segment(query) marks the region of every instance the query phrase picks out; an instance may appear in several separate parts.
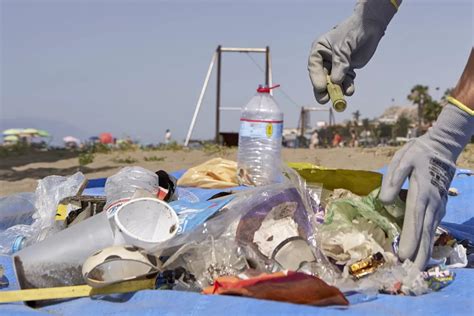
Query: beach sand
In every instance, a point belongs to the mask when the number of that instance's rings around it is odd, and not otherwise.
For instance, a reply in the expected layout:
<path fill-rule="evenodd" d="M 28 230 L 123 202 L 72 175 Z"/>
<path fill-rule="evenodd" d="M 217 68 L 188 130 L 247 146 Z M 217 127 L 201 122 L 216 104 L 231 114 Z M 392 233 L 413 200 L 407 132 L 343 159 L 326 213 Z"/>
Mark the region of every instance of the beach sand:
<path fill-rule="evenodd" d="M 169 172 L 194 166 L 215 157 L 222 157 L 227 159 L 236 160 L 236 148 L 225 149 L 217 147 L 213 150 L 188 150 L 166 151 L 159 150 L 151 151 L 138 150 L 134 151 L 119 151 L 106 154 L 96 154 L 93 162 L 81 168 L 78 161 L 77 153 L 65 152 L 40 152 L 32 154 L 17 156 L 11 156 L 0 159 L 0 196 L 21 192 L 35 191 L 37 180 L 50 175 L 58 175 L 67 176 L 81 170 L 89 179 L 107 177 L 114 174 L 122 167 L 137 165 L 156 171 L 161 169 Z M 388 164 L 398 148 L 392 147 L 382 147 L 380 148 L 356 148 L 306 149 L 283 149 L 283 159 L 288 162 L 307 162 L 327 167 L 351 169 L 376 170 Z M 458 161 L 458 167 L 474 169 L 474 145 L 469 145 L 463 152 Z"/>

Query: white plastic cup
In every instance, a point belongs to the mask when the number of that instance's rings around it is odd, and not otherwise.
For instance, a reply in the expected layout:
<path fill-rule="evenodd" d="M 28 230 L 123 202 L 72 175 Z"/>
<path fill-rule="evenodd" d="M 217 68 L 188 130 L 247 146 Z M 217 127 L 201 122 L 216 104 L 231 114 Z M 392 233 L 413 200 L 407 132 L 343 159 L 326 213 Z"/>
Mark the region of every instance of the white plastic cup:
<path fill-rule="evenodd" d="M 150 250 L 173 237 L 177 234 L 179 227 L 179 220 L 175 211 L 166 203 L 155 198 L 138 198 L 125 203 L 118 208 L 114 216 L 114 222 L 120 236 L 126 244 L 137 246 L 146 250 Z"/>

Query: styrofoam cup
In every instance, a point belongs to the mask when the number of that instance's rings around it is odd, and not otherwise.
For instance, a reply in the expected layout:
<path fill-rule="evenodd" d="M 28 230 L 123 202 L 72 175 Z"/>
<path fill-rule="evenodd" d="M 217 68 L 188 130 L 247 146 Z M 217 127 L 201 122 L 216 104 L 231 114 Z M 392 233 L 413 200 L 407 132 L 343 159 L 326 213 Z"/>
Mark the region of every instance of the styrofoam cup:
<path fill-rule="evenodd" d="M 145 249 L 151 249 L 159 244 L 168 240 L 175 236 L 179 227 L 179 220 L 175 211 L 166 203 L 155 198 L 137 198 L 129 201 L 119 207 L 114 216 L 114 221 L 126 244 L 133 245 Z"/>

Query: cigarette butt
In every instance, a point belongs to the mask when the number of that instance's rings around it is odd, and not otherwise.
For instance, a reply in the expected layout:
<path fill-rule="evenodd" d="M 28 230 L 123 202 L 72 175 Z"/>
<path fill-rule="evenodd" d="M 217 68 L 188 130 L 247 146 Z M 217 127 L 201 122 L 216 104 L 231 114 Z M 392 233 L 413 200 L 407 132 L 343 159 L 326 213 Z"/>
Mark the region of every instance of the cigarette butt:
<path fill-rule="evenodd" d="M 342 112 L 346 109 L 347 105 L 347 104 L 344 98 L 340 85 L 332 83 L 332 82 L 329 75 L 327 75 L 327 87 L 328 93 L 332 103 L 334 110 L 338 112 Z"/>

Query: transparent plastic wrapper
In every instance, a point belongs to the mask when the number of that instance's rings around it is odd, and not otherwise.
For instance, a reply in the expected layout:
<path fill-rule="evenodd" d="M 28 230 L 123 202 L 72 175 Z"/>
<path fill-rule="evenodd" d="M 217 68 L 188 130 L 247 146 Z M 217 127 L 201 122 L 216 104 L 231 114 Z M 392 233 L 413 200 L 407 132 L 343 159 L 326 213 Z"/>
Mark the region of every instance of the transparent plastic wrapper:
<path fill-rule="evenodd" d="M 213 257 L 218 258 L 229 256 L 221 252 L 243 253 L 249 267 L 261 272 L 274 272 L 284 269 L 276 259 L 279 252 L 288 249 L 297 249 L 303 261 L 298 263 L 292 260 L 289 264 L 293 266 L 303 267 L 306 260 L 313 260 L 314 270 L 332 276 L 331 266 L 319 250 L 317 241 L 316 220 L 304 182 L 295 172 L 291 170 L 285 170 L 285 183 L 269 185 L 246 190 L 235 194 L 233 200 L 207 221 L 189 233 L 184 233 L 175 237 L 154 253 L 164 259 L 164 267 L 176 268 L 198 260 L 198 264 L 192 268 L 196 278 L 200 282 L 200 286 L 209 285 L 209 276 L 203 262 L 213 262 Z M 187 260 L 185 254 L 190 248 L 192 253 L 203 254 L 199 259 Z M 213 240 L 214 245 L 227 243 L 228 247 L 215 247 L 216 251 L 211 251 L 209 240 Z M 297 243 L 288 243 L 298 239 Z M 288 262 L 281 259 L 282 263 Z M 307 248 L 312 254 L 308 254 Z"/>
<path fill-rule="evenodd" d="M 35 202 L 35 193 L 21 193 L 1 198 L 0 199 L 0 254 L 9 254 L 13 252 L 18 248 L 21 247 L 24 242 L 25 236 L 24 238 L 25 232 L 30 232 L 30 226 L 33 222 L 33 215 L 36 211 Z"/>
<path fill-rule="evenodd" d="M 194 187 L 214 189 L 235 187 L 239 185 L 237 178 L 237 164 L 236 162 L 220 158 L 214 158 L 204 163 L 189 169 L 182 175 L 178 181 L 178 186 L 190 187 Z"/>
<path fill-rule="evenodd" d="M 196 284 L 192 284 L 202 289 L 213 284 L 214 280 L 220 276 L 231 275 L 237 275 L 249 268 L 245 253 L 242 248 L 233 240 L 225 237 L 217 239 L 209 235 L 203 242 L 192 242 L 187 244 L 182 247 L 168 259 L 163 268 L 165 270 L 183 268 L 195 277 Z"/>
<path fill-rule="evenodd" d="M 373 274 L 353 284 L 346 282 L 346 284 L 340 284 L 341 287 L 350 286 L 350 290 L 355 290 L 366 293 L 369 292 L 376 293 L 380 291 L 391 294 L 420 295 L 427 293 L 431 291 L 421 272 L 410 260 L 406 260 L 403 264 L 399 264 L 392 266 L 380 268 Z"/>
<path fill-rule="evenodd" d="M 36 212 L 35 201 L 35 193 L 26 192 L 0 198 L 0 232 L 7 229 L 12 226 L 21 224 L 28 225 L 32 224 L 33 220 L 32 215 Z"/>
<path fill-rule="evenodd" d="M 340 265 L 345 265 L 344 275 L 347 276 L 347 265 L 366 258 L 379 252 L 382 253 L 387 262 L 394 263 L 398 260 L 395 255 L 404 215 L 404 203 L 400 200 L 389 206 L 384 205 L 377 199 L 378 189 L 364 197 L 360 197 L 346 190 L 336 189 L 326 209 L 325 223 L 320 228 L 323 252 Z"/>
<path fill-rule="evenodd" d="M 31 225 L 23 224 L 11 226 L 6 230 L 0 233 L 0 253 L 9 254 L 29 245 L 33 244 L 44 239 L 49 235 L 56 233 L 60 229 L 55 226 L 55 218 L 58 204 L 64 198 L 77 195 L 85 186 L 87 180 L 83 174 L 79 172 L 69 177 L 55 176 L 49 176 L 39 181 L 34 197 L 34 208 L 31 204 L 32 200 L 32 195 L 24 195 L 28 197 L 27 202 L 21 200 L 21 203 L 28 211 L 23 214 L 25 220 L 29 221 L 27 214 L 32 212 L 31 217 L 32 221 Z M 2 208 L 2 212 L 6 209 Z"/>
<path fill-rule="evenodd" d="M 40 241 L 42 240 L 51 233 L 49 229 L 53 228 L 57 207 L 60 201 L 65 198 L 79 194 L 85 187 L 87 183 L 87 180 L 81 172 L 78 172 L 73 175 L 68 177 L 56 176 L 49 176 L 39 181 L 36 190 L 36 200 L 35 205 L 38 211 L 33 216 L 35 221 L 32 225 L 32 229 L 39 234 L 36 241 Z"/>
<path fill-rule="evenodd" d="M 105 186 L 105 190 L 107 202 L 104 208 L 111 216 L 113 213 L 119 206 L 128 201 L 134 196 L 137 191 L 141 191 L 143 192 L 142 196 L 146 196 L 147 192 L 151 196 L 157 196 L 159 191 L 159 183 L 157 174 L 147 169 L 136 166 L 131 167 L 124 167 L 117 173 L 107 179 Z"/>

